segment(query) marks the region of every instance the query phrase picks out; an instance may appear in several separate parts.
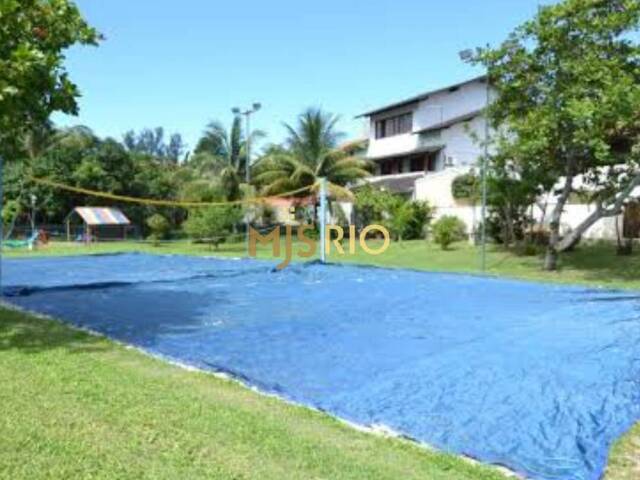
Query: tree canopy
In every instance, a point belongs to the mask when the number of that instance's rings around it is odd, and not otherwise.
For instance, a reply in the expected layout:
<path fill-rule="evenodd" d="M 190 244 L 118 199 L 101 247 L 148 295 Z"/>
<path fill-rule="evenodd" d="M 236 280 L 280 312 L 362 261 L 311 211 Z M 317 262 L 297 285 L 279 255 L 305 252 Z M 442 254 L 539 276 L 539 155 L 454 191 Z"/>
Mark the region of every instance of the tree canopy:
<path fill-rule="evenodd" d="M 65 49 L 77 44 L 96 45 L 101 38 L 100 34 L 85 21 L 74 3 L 68 0 L 1 0 L 0 5 L 0 155 L 13 155 L 27 131 L 33 132 L 45 125 L 53 112 L 76 113 L 78 108 L 76 101 L 80 94 L 78 88 L 70 79 L 63 62 Z"/>
<path fill-rule="evenodd" d="M 549 189 L 556 202 L 550 218 L 550 236 L 546 265 L 548 269 L 556 268 L 558 253 L 574 245 L 582 233 L 602 217 L 618 214 L 633 189 L 640 184 L 639 156 L 640 120 L 640 48 L 631 33 L 638 30 L 640 19 L 640 3 L 636 0 L 566 0 L 557 4 L 541 7 L 535 17 L 517 28 L 499 48 L 479 49 L 474 60 L 488 67 L 490 80 L 498 95 L 489 112 L 489 117 L 497 132 L 495 140 L 498 156 L 515 166 L 519 176 L 534 175 L 539 185 Z M 574 231 L 561 238 L 560 229 L 563 211 L 568 199 L 579 186 L 586 187 L 596 205 L 594 212 Z"/>
<path fill-rule="evenodd" d="M 307 186 L 312 187 L 312 191 L 317 190 L 318 179 L 322 177 L 327 178 L 329 191 L 334 197 L 351 198 L 351 194 L 345 186 L 369 175 L 366 161 L 346 150 L 339 147 L 339 142 L 345 135 L 335 128 L 339 118 L 317 108 L 309 108 L 299 115 L 296 125 L 284 124 L 289 134 L 283 148 L 272 148 L 256 168 L 256 182 L 266 194 L 277 194 L 298 189 Z"/>

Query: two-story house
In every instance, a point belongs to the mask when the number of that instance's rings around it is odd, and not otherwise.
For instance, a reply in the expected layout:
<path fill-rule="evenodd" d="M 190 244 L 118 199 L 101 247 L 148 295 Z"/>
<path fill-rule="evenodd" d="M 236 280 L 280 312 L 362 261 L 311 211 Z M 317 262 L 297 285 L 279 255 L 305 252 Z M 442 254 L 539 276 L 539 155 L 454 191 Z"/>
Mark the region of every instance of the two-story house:
<path fill-rule="evenodd" d="M 359 116 L 369 119 L 369 141 L 366 156 L 374 165 L 374 175 L 366 180 L 373 185 L 420 200 L 426 200 L 436 207 L 438 215 L 455 214 L 465 220 L 471 232 L 476 225 L 478 216 L 475 207 L 457 205 L 451 194 L 451 183 L 455 177 L 477 166 L 483 153 L 480 142 L 485 136 L 485 122 L 484 111 L 491 97 L 485 77 L 479 77 L 432 91 L 364 113 Z"/>
<path fill-rule="evenodd" d="M 435 207 L 435 216 L 455 215 L 464 221 L 470 234 L 476 230 L 480 221 L 480 206 L 457 201 L 452 197 L 451 186 L 456 177 L 474 168 L 479 172 L 483 151 L 482 141 L 486 134 L 485 109 L 497 93 L 487 84 L 487 79 L 483 76 L 435 90 L 364 113 L 358 116 L 369 120 L 368 148 L 366 156 L 374 165 L 374 174 L 366 180 L 370 184 L 418 200 L 425 200 Z M 573 229 L 594 210 L 595 205 L 580 203 L 566 205 L 562 230 Z M 616 238 L 616 216 L 601 220 L 588 231 L 585 238 Z M 532 207 L 531 214 L 540 221 L 546 220 L 546 212 L 553 208 L 553 198 L 548 196 L 540 200 L 545 209 Z"/>

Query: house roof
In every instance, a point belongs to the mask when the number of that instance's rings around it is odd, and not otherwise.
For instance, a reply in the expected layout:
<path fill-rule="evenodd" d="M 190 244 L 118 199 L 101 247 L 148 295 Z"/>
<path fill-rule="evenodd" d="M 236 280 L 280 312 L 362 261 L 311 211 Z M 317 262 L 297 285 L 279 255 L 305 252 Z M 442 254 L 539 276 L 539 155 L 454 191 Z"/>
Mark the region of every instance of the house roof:
<path fill-rule="evenodd" d="M 412 132 L 414 134 L 426 133 L 428 132 L 442 129 L 447 128 L 458 123 L 474 119 L 484 113 L 484 109 L 479 109 L 457 116 L 441 122 Z"/>
<path fill-rule="evenodd" d="M 110 225 L 131 225 L 129 220 L 118 208 L 100 207 L 75 207 L 72 213 L 77 213 L 85 223 L 91 226 Z"/>
<path fill-rule="evenodd" d="M 401 107 L 422 101 L 435 94 L 455 89 L 476 82 L 485 81 L 487 77 L 483 75 L 465 81 L 430 91 L 421 94 L 395 103 L 390 104 L 361 114 L 355 118 L 368 117 L 389 110 Z"/>

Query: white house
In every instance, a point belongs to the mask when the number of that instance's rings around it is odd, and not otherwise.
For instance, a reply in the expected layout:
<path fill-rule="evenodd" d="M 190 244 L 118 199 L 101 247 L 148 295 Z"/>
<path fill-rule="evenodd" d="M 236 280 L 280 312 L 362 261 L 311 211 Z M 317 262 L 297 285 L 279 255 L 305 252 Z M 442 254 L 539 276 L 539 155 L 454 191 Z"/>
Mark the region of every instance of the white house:
<path fill-rule="evenodd" d="M 496 93 L 487 84 L 486 77 L 482 76 L 435 90 L 358 115 L 369 120 L 368 149 L 366 157 L 375 164 L 375 174 L 366 180 L 372 184 L 396 193 L 403 194 L 413 199 L 427 201 L 436 208 L 436 217 L 454 214 L 466 222 L 469 233 L 474 231 L 480 219 L 480 207 L 466 204 L 455 200 L 451 192 L 452 181 L 458 176 L 474 168 L 478 171 L 483 149 L 481 142 L 486 133 L 484 110 Z M 563 229 L 575 228 L 592 210 L 593 206 L 580 204 L 569 204 L 563 217 Z M 585 235 L 589 238 L 615 238 L 615 219 L 609 218 L 596 223 Z M 532 214 L 540 219 L 545 213 L 540 209 L 532 206 Z M 553 207 L 553 203 L 547 203 L 547 214 Z"/>

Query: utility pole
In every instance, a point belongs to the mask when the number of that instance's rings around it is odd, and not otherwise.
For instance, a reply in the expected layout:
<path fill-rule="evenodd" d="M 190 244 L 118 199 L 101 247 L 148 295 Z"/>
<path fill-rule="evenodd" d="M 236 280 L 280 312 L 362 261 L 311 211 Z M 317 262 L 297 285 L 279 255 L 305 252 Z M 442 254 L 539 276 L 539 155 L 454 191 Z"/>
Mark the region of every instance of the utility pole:
<path fill-rule="evenodd" d="M 481 218 L 481 272 L 486 273 L 486 223 L 487 201 L 487 165 L 489 150 L 489 139 L 490 135 L 489 128 L 489 109 L 491 100 L 490 81 L 490 76 L 488 67 L 485 74 L 486 91 L 486 95 L 484 113 L 484 150 L 481 165 L 481 185 L 482 195 Z M 474 52 L 470 48 L 459 52 L 459 56 L 463 62 L 469 62 L 473 60 L 474 56 Z M 490 47 L 487 44 L 487 49 Z"/>
<path fill-rule="evenodd" d="M 245 167 L 245 183 L 249 186 L 251 178 L 250 170 L 251 166 L 251 129 L 250 119 L 251 115 L 255 113 L 261 109 L 261 104 L 257 102 L 253 104 L 251 109 L 243 109 L 237 107 L 232 108 L 232 113 L 236 116 L 245 115 L 246 123 L 246 131 L 245 148 L 246 152 Z M 248 212 L 246 212 L 245 217 L 246 237 L 247 253 L 249 246 L 249 234 L 250 220 Z"/>

